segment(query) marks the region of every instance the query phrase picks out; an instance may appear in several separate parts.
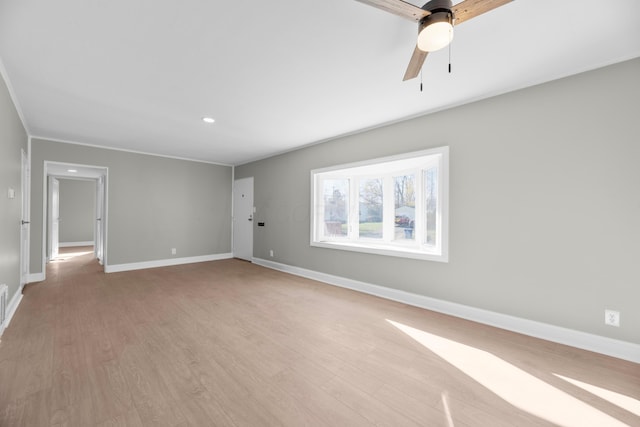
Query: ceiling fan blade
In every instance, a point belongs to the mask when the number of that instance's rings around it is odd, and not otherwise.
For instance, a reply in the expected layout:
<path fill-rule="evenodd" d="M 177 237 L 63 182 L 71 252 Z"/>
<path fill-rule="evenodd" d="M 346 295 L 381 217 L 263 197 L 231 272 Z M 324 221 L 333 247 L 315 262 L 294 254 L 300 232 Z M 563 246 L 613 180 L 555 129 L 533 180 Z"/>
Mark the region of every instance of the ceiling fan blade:
<path fill-rule="evenodd" d="M 404 76 L 403 81 L 409 80 L 415 78 L 419 74 L 425 60 L 429 52 L 422 51 L 416 46 Z"/>
<path fill-rule="evenodd" d="M 360 2 L 377 8 L 407 19 L 418 22 L 423 18 L 431 14 L 429 11 L 420 8 L 412 4 L 399 0 L 355 0 Z"/>
<path fill-rule="evenodd" d="M 459 25 L 461 23 L 506 4 L 513 0 L 465 0 L 455 5 L 452 10 L 455 17 L 455 25 Z"/>

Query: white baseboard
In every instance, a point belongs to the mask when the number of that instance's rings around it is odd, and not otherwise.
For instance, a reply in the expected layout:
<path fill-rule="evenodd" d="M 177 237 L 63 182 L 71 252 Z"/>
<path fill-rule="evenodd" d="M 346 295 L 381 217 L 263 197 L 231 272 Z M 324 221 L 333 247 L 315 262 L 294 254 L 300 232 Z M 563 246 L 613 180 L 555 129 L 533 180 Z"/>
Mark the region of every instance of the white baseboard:
<path fill-rule="evenodd" d="M 223 253 L 221 254 L 216 254 L 200 256 L 179 258 L 174 258 L 159 260 L 132 263 L 109 265 L 104 266 L 105 273 L 110 273 L 144 269 L 186 264 L 227 259 L 234 257 L 232 253 Z"/>
<path fill-rule="evenodd" d="M 4 324 L 0 325 L 0 336 L 2 336 L 3 332 L 9 325 L 23 297 L 22 292 L 20 287 L 11 299 L 7 307 L 7 315 Z"/>
<path fill-rule="evenodd" d="M 337 276 L 258 258 L 252 258 L 253 263 L 266 267 L 333 285 L 358 291 L 391 300 L 496 327 L 566 345 L 615 357 L 640 364 L 640 345 L 628 342 L 583 332 L 491 311 L 437 299 L 421 295 Z"/>
<path fill-rule="evenodd" d="M 59 243 L 59 247 L 75 247 L 88 246 L 92 246 L 94 245 L 94 241 L 82 241 L 80 242 L 61 242 Z"/>
<path fill-rule="evenodd" d="M 28 274 L 27 279 L 27 283 L 31 283 L 43 281 L 45 280 L 45 273 L 43 272 L 39 273 L 32 273 Z"/>

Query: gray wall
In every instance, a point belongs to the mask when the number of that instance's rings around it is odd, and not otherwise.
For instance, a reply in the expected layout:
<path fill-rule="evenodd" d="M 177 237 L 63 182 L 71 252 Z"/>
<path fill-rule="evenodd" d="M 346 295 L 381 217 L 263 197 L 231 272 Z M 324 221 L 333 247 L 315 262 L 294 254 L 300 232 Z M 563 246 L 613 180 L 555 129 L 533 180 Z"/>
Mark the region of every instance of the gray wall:
<path fill-rule="evenodd" d="M 265 221 L 267 226 L 254 228 L 254 256 L 261 258 L 484 309 L 640 344 L 640 276 L 638 265 L 640 254 L 640 58 L 627 62 L 332 141 L 237 167 L 235 178 L 255 176 L 256 221 Z M 413 260 L 312 247 L 309 243 L 310 169 L 435 147 L 450 146 L 450 263 Z M 621 328 L 604 326 L 604 308 L 621 310 Z M 268 249 L 274 249 L 275 257 L 270 259 Z"/>
<path fill-rule="evenodd" d="M 36 139 L 32 140 L 31 250 L 30 265 L 31 273 L 41 273 L 42 253 L 43 173 L 45 160 L 103 167 L 108 167 L 108 199 L 107 264 L 112 265 L 168 259 L 174 257 L 188 257 L 227 253 L 231 252 L 231 189 L 232 171 L 231 167 L 98 148 Z M 171 256 L 170 248 L 177 248 L 177 255 Z"/>
<path fill-rule="evenodd" d="M 59 216 L 60 220 L 59 227 L 59 243 L 80 242 L 94 241 L 95 211 L 96 180 L 65 179 L 59 178 Z"/>
<path fill-rule="evenodd" d="M 0 76 L 0 282 L 9 285 L 9 298 L 11 299 L 20 287 L 20 228 L 22 195 L 21 190 L 21 149 L 27 150 L 28 137 L 11 98 L 4 79 Z M 15 198 L 8 199 L 8 188 L 15 188 Z"/>

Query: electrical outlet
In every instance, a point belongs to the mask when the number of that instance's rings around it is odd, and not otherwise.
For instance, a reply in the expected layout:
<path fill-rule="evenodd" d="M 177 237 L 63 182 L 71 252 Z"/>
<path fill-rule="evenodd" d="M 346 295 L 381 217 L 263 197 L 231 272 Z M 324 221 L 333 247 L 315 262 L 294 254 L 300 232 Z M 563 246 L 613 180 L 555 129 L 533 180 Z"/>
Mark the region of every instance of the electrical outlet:
<path fill-rule="evenodd" d="M 613 310 L 605 309 L 605 324 L 608 325 L 618 327 L 620 326 L 620 312 L 618 311 Z"/>
<path fill-rule="evenodd" d="M 171 248 L 171 253 L 172 255 L 176 255 L 177 251 L 177 249 L 175 248 Z"/>
<path fill-rule="evenodd" d="M 269 251 L 270 257 L 272 257 L 274 256 L 274 251 L 272 249 Z"/>

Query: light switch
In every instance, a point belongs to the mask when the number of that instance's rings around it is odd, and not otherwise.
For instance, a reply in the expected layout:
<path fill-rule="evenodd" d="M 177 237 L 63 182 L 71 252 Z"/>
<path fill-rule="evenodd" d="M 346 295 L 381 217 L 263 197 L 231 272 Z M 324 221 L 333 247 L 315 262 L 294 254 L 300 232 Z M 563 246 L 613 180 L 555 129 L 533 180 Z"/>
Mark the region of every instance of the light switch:
<path fill-rule="evenodd" d="M 8 198 L 10 199 L 14 199 L 15 197 L 15 189 L 11 188 L 8 188 Z"/>

